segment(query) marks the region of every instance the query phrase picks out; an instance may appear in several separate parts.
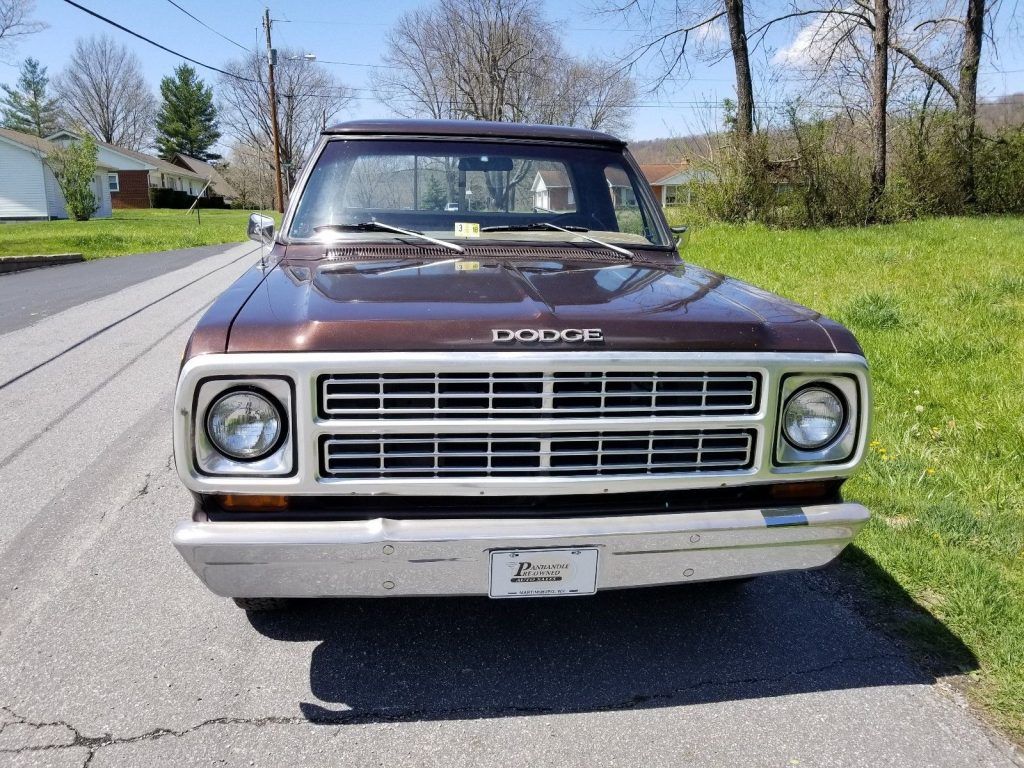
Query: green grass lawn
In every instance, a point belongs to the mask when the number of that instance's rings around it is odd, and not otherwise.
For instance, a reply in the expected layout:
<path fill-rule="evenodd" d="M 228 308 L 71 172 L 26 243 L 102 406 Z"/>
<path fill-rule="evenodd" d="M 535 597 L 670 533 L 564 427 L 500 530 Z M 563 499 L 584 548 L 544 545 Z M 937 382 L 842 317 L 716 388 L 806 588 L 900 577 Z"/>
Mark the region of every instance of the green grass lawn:
<path fill-rule="evenodd" d="M 840 570 L 877 574 L 862 581 L 873 595 L 871 613 L 905 638 L 926 666 L 975 671 L 963 677 L 964 687 L 1014 738 L 1024 738 L 1024 218 L 949 218 L 851 230 L 781 231 L 755 226 L 699 225 L 693 228 L 685 258 L 785 295 L 847 324 L 856 332 L 871 365 L 875 397 L 873 434 L 866 463 L 846 486 L 845 496 L 868 505 L 874 517 L 845 556 Z M 899 609 L 904 589 L 926 612 Z"/>
<path fill-rule="evenodd" d="M 150 209 L 146 210 L 116 210 L 111 219 L 95 219 L 83 222 L 60 220 L 44 222 L 0 223 L 0 257 L 77 252 L 89 259 L 240 241 L 246 239 L 246 224 L 250 212 L 238 210 L 203 210 L 199 222 L 195 213 L 188 214 L 183 210 Z"/>

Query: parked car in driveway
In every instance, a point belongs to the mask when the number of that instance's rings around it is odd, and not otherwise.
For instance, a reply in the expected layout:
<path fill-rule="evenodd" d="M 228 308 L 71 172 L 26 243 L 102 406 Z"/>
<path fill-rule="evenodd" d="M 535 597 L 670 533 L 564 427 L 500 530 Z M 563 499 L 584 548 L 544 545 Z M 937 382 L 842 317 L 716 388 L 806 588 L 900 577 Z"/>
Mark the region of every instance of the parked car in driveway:
<path fill-rule="evenodd" d="M 227 290 L 202 318 L 188 343 L 177 388 L 173 431 L 177 472 L 194 497 L 193 513 L 172 535 L 176 548 L 208 587 L 250 609 L 278 607 L 291 597 L 480 594 L 497 598 L 585 595 L 604 589 L 725 579 L 824 566 L 839 554 L 869 516 L 863 506 L 842 499 L 842 486 L 863 459 L 868 431 L 870 395 L 866 358 L 848 329 L 810 309 L 680 259 L 676 238 L 623 142 L 607 134 L 572 128 L 477 122 L 360 121 L 327 129 L 276 233 L 271 219 L 253 216 L 249 236 L 269 243 L 265 258 Z"/>

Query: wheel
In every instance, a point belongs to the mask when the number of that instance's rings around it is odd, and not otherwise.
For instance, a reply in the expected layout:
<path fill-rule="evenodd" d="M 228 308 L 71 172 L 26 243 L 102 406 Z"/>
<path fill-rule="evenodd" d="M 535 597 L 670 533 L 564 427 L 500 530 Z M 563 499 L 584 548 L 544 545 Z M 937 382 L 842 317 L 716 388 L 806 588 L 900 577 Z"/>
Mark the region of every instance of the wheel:
<path fill-rule="evenodd" d="M 287 608 L 290 601 L 286 598 L 237 597 L 232 599 L 238 607 L 246 611 L 255 612 L 261 612 L 278 611 Z"/>

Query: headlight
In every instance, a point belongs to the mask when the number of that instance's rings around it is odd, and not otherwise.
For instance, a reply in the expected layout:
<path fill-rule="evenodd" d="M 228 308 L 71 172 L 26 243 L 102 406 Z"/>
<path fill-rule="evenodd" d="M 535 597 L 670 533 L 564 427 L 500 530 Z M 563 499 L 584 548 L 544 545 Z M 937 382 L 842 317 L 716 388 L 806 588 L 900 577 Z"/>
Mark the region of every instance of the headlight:
<path fill-rule="evenodd" d="M 808 386 L 792 395 L 785 405 L 783 416 L 783 435 L 795 447 L 801 450 L 813 450 L 821 448 L 832 442 L 840 432 L 846 420 L 846 408 L 840 396 L 830 389 L 817 386 Z"/>
<path fill-rule="evenodd" d="M 224 455 L 237 460 L 250 461 L 262 458 L 276 448 L 283 434 L 283 418 L 279 408 L 270 396 L 257 391 L 236 389 L 225 393 L 215 400 L 208 409 L 206 419 L 206 432 L 213 446 Z"/>

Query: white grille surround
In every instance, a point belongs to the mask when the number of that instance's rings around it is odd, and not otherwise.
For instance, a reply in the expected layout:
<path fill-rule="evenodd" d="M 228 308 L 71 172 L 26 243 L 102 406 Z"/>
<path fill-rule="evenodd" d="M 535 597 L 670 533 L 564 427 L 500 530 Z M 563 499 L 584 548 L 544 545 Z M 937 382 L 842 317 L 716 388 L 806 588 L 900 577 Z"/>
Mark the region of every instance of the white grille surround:
<path fill-rule="evenodd" d="M 698 353 L 539 350 L 487 352 L 301 353 L 237 353 L 197 356 L 182 368 L 175 400 L 175 461 L 185 486 L 198 493 L 274 493 L 290 495 L 508 496 L 638 492 L 722 487 L 793 480 L 841 478 L 850 475 L 862 459 L 869 427 L 870 392 L 866 361 L 860 355 L 839 353 Z M 344 373 L 364 374 L 371 370 L 378 382 L 387 374 L 400 374 L 405 380 L 440 381 L 442 375 L 472 373 L 507 382 L 535 372 L 566 374 L 566 380 L 622 382 L 637 372 L 658 372 L 658 379 L 725 381 L 737 373 L 757 379 L 756 408 L 690 413 L 674 404 L 670 415 L 651 408 L 654 392 L 640 392 L 642 400 L 630 399 L 624 415 L 600 415 L 600 408 L 558 413 L 549 400 L 525 413 L 447 417 L 435 414 L 403 414 L 403 418 L 382 418 L 376 413 L 340 418 L 318 408 L 324 381 Z M 247 377 L 284 376 L 295 382 L 294 424 L 290 425 L 296 446 L 296 464 L 287 475 L 209 475 L 197 471 L 194 460 L 195 431 L 202 428 L 203 414 L 194 413 L 194 391 L 221 380 L 235 383 Z M 856 384 L 857 402 L 851 404 L 857 438 L 853 453 L 843 461 L 776 467 L 772 459 L 778 426 L 780 383 L 786 375 L 848 375 Z M 325 465 L 325 442 L 353 445 L 368 434 L 378 441 L 378 455 L 383 445 L 422 440 L 417 450 L 429 454 L 430 461 L 450 448 L 438 448 L 438 437 L 475 440 L 480 434 L 500 443 L 515 435 L 532 441 L 524 462 L 541 464 L 511 473 L 435 472 L 435 465 L 408 468 L 419 471 L 378 474 L 384 464 L 367 468 L 368 474 L 340 474 Z M 726 466 L 687 466 L 685 444 L 676 444 L 681 459 L 674 465 L 671 450 L 652 460 L 640 444 L 629 440 L 672 440 L 671 433 L 749 434 L 750 452 L 746 460 Z M 571 451 L 556 442 L 581 434 L 592 440 L 595 432 L 605 439 L 627 441 L 621 468 L 605 467 L 596 450 Z M 558 454 L 581 453 L 586 466 L 542 466 Z M 647 471 L 663 460 L 670 470 Z"/>

